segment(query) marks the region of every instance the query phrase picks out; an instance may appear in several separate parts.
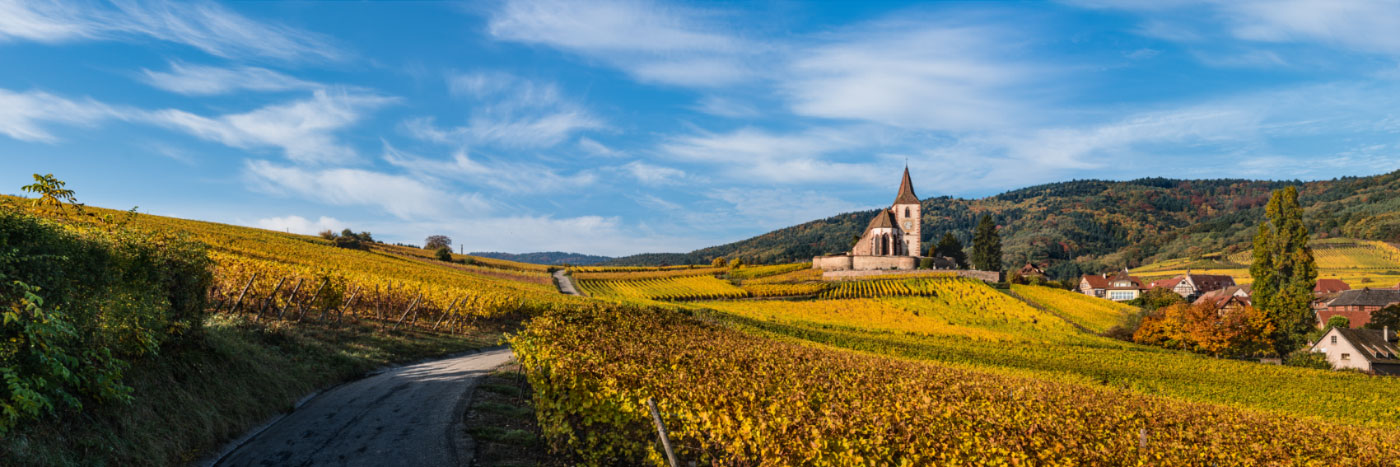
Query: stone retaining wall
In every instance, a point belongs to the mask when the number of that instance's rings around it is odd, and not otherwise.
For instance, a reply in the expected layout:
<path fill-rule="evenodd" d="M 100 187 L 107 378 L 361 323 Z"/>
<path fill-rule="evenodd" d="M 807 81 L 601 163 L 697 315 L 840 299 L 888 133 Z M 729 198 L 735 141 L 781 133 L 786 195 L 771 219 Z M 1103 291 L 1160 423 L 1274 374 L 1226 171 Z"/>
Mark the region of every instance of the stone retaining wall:
<path fill-rule="evenodd" d="M 964 270 L 829 270 L 824 272 L 822 278 L 827 281 L 836 281 L 860 279 L 875 276 L 889 276 L 912 275 L 931 273 L 946 273 L 964 277 L 982 280 L 988 282 L 1001 282 L 1000 272 L 992 271 Z"/>

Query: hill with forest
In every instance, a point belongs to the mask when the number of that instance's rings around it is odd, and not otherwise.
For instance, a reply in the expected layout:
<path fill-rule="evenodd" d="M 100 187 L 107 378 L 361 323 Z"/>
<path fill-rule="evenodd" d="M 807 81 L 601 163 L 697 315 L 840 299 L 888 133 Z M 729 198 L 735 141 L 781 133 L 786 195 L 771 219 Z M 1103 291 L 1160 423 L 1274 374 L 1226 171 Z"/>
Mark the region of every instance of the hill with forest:
<path fill-rule="evenodd" d="M 607 256 L 592 255 L 554 251 L 552 252 L 538 252 L 517 254 L 498 252 L 474 252 L 470 255 L 525 263 L 549 265 L 566 265 L 585 266 L 603 263 L 615 259 Z"/>
<path fill-rule="evenodd" d="M 1048 263 L 1050 275 L 1063 279 L 1080 273 L 1139 266 L 1161 260 L 1233 253 L 1248 249 L 1272 190 L 1298 185 L 1307 225 L 1317 238 L 1341 237 L 1392 242 L 1400 241 L 1400 171 L 1380 175 L 1316 181 L 1264 181 L 1237 179 L 1189 180 L 1150 178 L 1125 181 L 1083 180 L 1038 185 L 979 199 L 941 197 L 922 199 L 925 251 L 948 231 L 970 249 L 972 232 L 980 216 L 989 213 L 1000 227 L 1006 264 Z M 813 256 L 846 252 L 877 210 L 841 214 L 774 231 L 744 240 L 680 254 L 644 254 L 618 258 L 606 265 L 706 264 L 715 257 L 742 258 L 747 264 L 806 261 Z"/>

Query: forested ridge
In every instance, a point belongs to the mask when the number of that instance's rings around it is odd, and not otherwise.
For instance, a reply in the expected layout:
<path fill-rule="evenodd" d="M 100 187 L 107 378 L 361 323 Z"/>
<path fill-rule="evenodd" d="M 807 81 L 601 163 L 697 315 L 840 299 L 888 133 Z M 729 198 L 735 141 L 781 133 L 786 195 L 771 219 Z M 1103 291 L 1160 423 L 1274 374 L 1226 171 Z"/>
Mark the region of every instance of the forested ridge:
<path fill-rule="evenodd" d="M 1400 242 L 1400 171 L 1381 175 L 1317 181 L 1262 181 L 1238 179 L 1190 180 L 1151 178 L 1123 181 L 1081 180 L 1032 186 L 981 199 L 941 197 L 922 199 L 924 250 L 950 231 L 965 245 L 971 245 L 972 232 L 980 215 L 989 213 L 999 226 L 1007 264 L 1049 263 L 1054 276 L 1069 277 L 1082 272 L 1131 267 L 1163 259 L 1206 255 L 1248 248 L 1272 190 L 1298 185 L 1308 228 L 1318 237 L 1343 237 Z M 842 214 L 766 233 L 749 239 L 681 254 L 643 254 L 619 258 L 607 264 L 636 265 L 707 263 L 715 257 L 743 258 L 748 264 L 805 261 L 816 255 L 846 252 L 876 210 Z"/>

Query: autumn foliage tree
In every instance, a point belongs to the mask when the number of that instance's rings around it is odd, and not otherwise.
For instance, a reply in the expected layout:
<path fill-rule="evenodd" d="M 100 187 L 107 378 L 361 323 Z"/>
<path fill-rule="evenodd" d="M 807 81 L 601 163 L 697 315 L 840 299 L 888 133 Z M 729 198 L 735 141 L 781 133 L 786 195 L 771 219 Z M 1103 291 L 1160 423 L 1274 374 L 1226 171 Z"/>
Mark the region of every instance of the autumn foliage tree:
<path fill-rule="evenodd" d="M 1143 344 L 1179 349 L 1216 356 L 1252 356 L 1270 352 L 1273 348 L 1273 342 L 1270 337 L 1274 331 L 1273 323 L 1264 313 L 1252 307 L 1217 309 L 1213 304 L 1205 303 L 1198 305 L 1179 304 L 1167 307 L 1145 317 L 1133 337 L 1134 341 Z"/>

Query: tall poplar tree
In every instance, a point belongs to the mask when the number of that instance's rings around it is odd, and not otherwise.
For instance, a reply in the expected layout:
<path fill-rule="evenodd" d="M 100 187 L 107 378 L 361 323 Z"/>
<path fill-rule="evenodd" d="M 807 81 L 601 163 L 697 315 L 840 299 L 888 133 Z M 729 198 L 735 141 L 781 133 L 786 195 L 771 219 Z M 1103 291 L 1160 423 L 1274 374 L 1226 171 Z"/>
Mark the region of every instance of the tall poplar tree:
<path fill-rule="evenodd" d="M 1318 271 L 1309 243 L 1309 232 L 1303 221 L 1303 212 L 1298 200 L 1297 187 L 1290 187 L 1274 191 L 1266 208 L 1266 221 L 1261 224 L 1254 240 L 1253 259 L 1250 272 L 1254 281 L 1251 297 L 1254 306 L 1264 311 L 1275 327 L 1273 339 L 1277 353 L 1284 355 L 1302 346 L 1305 342 L 1307 333 L 1314 328 L 1314 317 L 1311 306 Z"/>
<path fill-rule="evenodd" d="M 1002 250 L 1001 241 L 995 224 L 990 215 L 984 215 L 980 220 L 974 232 L 972 263 L 976 269 L 986 271 L 1000 271 L 1002 267 Z"/>

